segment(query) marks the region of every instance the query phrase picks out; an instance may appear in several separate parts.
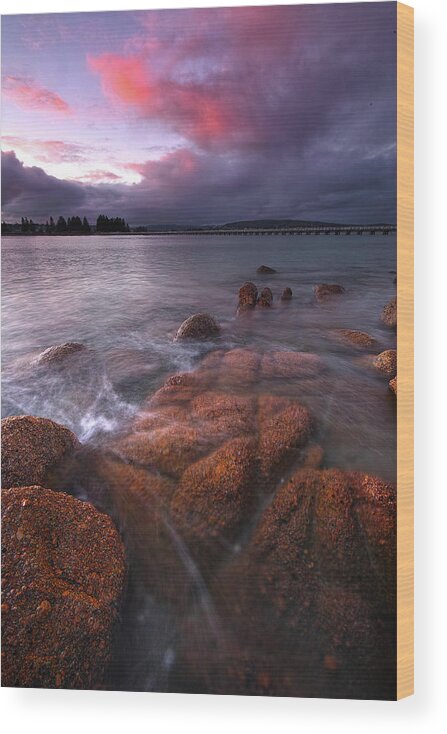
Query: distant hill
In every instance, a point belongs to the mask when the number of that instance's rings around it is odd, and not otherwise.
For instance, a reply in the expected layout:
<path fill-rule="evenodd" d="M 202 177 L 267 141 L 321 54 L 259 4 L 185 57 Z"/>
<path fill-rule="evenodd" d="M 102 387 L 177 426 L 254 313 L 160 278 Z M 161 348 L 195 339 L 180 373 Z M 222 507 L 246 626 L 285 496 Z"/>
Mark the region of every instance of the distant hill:
<path fill-rule="evenodd" d="M 221 225 L 217 225 L 216 228 L 221 229 L 282 229 L 302 227 L 325 226 L 331 227 L 344 226 L 369 226 L 350 223 L 341 224 L 340 222 L 334 223 L 330 222 L 288 219 L 265 219 L 263 220 L 251 220 L 232 222 Z M 378 223 L 370 226 L 390 226 L 389 223 Z"/>

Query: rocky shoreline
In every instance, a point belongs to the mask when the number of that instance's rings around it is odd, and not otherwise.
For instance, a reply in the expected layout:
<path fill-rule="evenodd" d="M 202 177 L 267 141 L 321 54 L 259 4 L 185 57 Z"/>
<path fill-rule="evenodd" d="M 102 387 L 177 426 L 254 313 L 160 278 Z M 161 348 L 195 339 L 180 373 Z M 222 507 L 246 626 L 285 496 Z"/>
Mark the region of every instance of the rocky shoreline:
<path fill-rule="evenodd" d="M 325 360 L 316 354 L 292 351 L 258 351 L 250 347 L 225 349 L 216 344 L 193 371 L 171 375 L 155 393 L 149 396 L 129 426 L 96 449 L 82 445 L 68 429 L 42 417 L 18 416 L 3 419 L 2 485 L 3 567 L 2 633 L 3 641 L 2 684 L 8 686 L 108 688 L 119 639 L 134 580 L 169 618 L 175 643 L 167 683 L 153 690 L 268 695 L 393 698 L 394 652 L 396 499 L 394 486 L 364 472 L 343 471 L 325 462 L 325 440 L 305 395 L 324 392 L 332 378 Z M 377 341 L 363 332 L 344 329 L 327 336 L 365 353 L 365 369 L 375 370 L 391 393 L 397 394 L 396 350 L 381 351 Z M 176 341 L 216 339 L 222 330 L 214 317 L 205 313 L 190 316 L 177 330 Z M 238 312 L 240 319 L 259 309 L 276 308 L 274 291 L 246 282 L 239 291 Z M 36 360 L 40 370 L 83 354 L 83 345 L 73 343 L 48 349 Z M 344 295 L 343 286 L 322 284 L 315 287 L 316 305 Z M 381 320 L 390 328 L 396 328 L 395 298 L 384 309 Z M 276 303 L 291 300 L 293 291 L 288 287 Z M 93 504 L 76 498 L 79 486 Z M 260 266 L 264 275 L 276 272 L 268 266 Z"/>

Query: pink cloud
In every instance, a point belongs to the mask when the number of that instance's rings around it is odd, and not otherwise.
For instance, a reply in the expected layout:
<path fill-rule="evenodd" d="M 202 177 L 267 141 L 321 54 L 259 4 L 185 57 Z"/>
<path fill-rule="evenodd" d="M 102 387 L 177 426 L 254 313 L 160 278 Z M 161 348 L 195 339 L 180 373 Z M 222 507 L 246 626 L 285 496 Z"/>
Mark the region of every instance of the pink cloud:
<path fill-rule="evenodd" d="M 227 141 L 239 134 L 244 127 L 243 119 L 238 111 L 239 105 L 233 104 L 211 84 L 189 81 L 181 82 L 172 78 L 160 78 L 152 74 L 145 59 L 141 56 L 122 56 L 114 54 L 105 54 L 98 57 L 88 57 L 88 63 L 91 70 L 99 74 L 104 94 L 125 108 L 133 108 L 141 117 L 165 122 L 171 129 L 205 147 Z"/>
<path fill-rule="evenodd" d="M 69 105 L 56 93 L 42 87 L 34 80 L 21 77 L 7 76 L 3 80 L 2 90 L 5 96 L 17 104 L 22 107 L 45 112 L 56 112 L 63 115 L 69 115 L 72 111 Z"/>

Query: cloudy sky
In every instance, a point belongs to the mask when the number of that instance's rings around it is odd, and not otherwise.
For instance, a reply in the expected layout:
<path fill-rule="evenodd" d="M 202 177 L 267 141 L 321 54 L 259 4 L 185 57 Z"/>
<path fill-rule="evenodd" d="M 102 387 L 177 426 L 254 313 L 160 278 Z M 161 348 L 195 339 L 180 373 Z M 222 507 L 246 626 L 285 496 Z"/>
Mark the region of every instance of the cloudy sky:
<path fill-rule="evenodd" d="M 88 215 L 93 221 L 99 212 L 125 217 L 131 224 L 214 223 L 243 219 L 288 217 L 343 222 L 395 222 L 396 91 L 396 6 L 395 2 L 349 4 L 10 16 L 2 17 L 2 186 L 3 216 L 8 222 L 25 215 L 39 221 L 51 216 Z"/>

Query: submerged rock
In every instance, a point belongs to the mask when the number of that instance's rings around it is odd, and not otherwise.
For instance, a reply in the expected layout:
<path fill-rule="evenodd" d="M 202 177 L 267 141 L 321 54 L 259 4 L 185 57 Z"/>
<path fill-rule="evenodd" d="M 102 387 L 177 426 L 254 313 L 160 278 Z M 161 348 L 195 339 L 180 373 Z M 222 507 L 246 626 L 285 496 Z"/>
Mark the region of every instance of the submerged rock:
<path fill-rule="evenodd" d="M 342 329 L 335 330 L 335 334 L 344 342 L 358 346 L 367 348 L 371 348 L 377 346 L 377 340 L 368 334 L 368 333 L 356 330 Z"/>
<path fill-rule="evenodd" d="M 203 637 L 206 626 L 199 620 L 191 620 L 192 629 L 202 636 L 202 643 L 195 637 L 186 638 L 182 662 L 196 679 L 196 685 L 214 693 L 260 693 L 276 695 L 380 698 L 390 694 L 395 674 L 395 642 L 394 631 L 396 555 L 396 504 L 394 488 L 379 479 L 361 473 L 307 469 L 298 471 L 278 489 L 270 506 L 266 509 L 245 550 L 218 573 L 211 591 L 219 619 L 226 627 L 205 649 Z"/>
<path fill-rule="evenodd" d="M 267 287 L 262 290 L 257 304 L 259 307 L 268 308 L 272 306 L 273 300 L 273 294 L 270 288 Z"/>
<path fill-rule="evenodd" d="M 394 329 L 397 325 L 397 297 L 393 297 L 385 306 L 381 314 L 381 321 L 387 326 Z"/>
<path fill-rule="evenodd" d="M 80 446 L 76 436 L 67 428 L 45 418 L 30 416 L 13 416 L 1 420 L 2 436 L 2 455 L 1 459 L 2 475 L 2 484 L 3 488 L 44 484 L 47 473 L 55 467 L 63 458 Z"/>
<path fill-rule="evenodd" d="M 64 361 L 73 354 L 78 354 L 81 352 L 87 351 L 87 348 L 82 344 L 74 342 L 69 342 L 59 345 L 50 347 L 45 350 L 36 358 L 34 363 L 38 365 L 53 364 L 59 364 Z"/>
<path fill-rule="evenodd" d="M 255 446 L 252 440 L 245 438 L 237 438 L 228 442 L 208 457 L 190 466 L 184 474 L 174 495 L 171 504 L 172 518 L 192 554 L 201 560 L 206 567 L 212 562 L 216 554 L 221 553 L 234 538 L 253 505 L 255 494 L 254 481 L 255 477 L 256 455 Z"/>
<path fill-rule="evenodd" d="M 191 316 L 183 322 L 176 333 L 175 340 L 191 339 L 202 340 L 215 337 L 220 333 L 220 328 L 215 319 L 210 315 L 206 313 L 199 313 Z"/>
<path fill-rule="evenodd" d="M 281 296 L 281 300 L 283 301 L 287 301 L 291 300 L 293 295 L 292 291 L 290 287 L 286 287 L 283 292 Z"/>
<path fill-rule="evenodd" d="M 319 284 L 314 287 L 314 293 L 318 301 L 324 301 L 334 295 L 340 295 L 345 293 L 345 288 L 337 284 Z"/>
<path fill-rule="evenodd" d="M 270 478 L 273 472 L 279 471 L 283 467 L 285 461 L 289 462 L 295 451 L 307 444 L 313 429 L 313 422 L 309 411 L 297 402 L 283 398 L 277 398 L 273 396 L 259 396 L 259 429 L 258 452 L 261 477 L 265 479 Z"/>
<path fill-rule="evenodd" d="M 276 270 L 270 267 L 265 265 L 262 265 L 258 267 L 256 272 L 259 274 L 276 274 L 277 272 Z"/>
<path fill-rule="evenodd" d="M 251 282 L 245 282 L 239 290 L 238 312 L 241 312 L 253 309 L 256 305 L 258 298 L 258 292 L 257 288 L 255 284 Z"/>
<path fill-rule="evenodd" d="M 260 375 L 263 379 L 278 378 L 288 378 L 311 377 L 321 373 L 324 368 L 324 363 L 318 355 L 304 352 L 278 351 L 263 355 L 261 365 Z"/>
<path fill-rule="evenodd" d="M 3 580 L 2 607 L 2 686 L 91 689 L 101 687 L 105 668 L 110 659 L 113 628 L 117 619 L 125 575 L 124 550 L 119 536 L 110 518 L 96 510 L 92 505 L 62 493 L 36 486 L 2 490 L 2 576 Z"/>
<path fill-rule="evenodd" d="M 386 377 L 391 378 L 395 376 L 397 371 L 397 351 L 393 349 L 382 351 L 374 360 L 373 364 L 377 371 Z"/>

